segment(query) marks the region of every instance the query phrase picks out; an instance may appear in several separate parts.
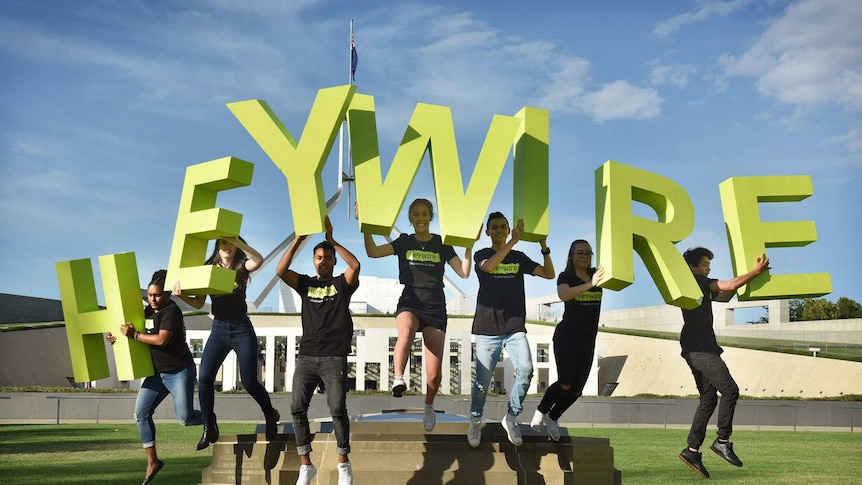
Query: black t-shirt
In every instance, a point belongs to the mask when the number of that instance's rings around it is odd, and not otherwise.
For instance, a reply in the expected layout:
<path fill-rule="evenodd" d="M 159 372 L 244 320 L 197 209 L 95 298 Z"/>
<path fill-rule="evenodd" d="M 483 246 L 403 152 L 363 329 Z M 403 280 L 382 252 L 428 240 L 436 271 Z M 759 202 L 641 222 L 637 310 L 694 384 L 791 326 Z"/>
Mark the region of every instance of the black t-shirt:
<path fill-rule="evenodd" d="M 703 294 L 701 305 L 692 310 L 682 309 L 684 324 L 680 336 L 680 343 L 683 355 L 693 352 L 705 352 L 719 355 L 724 351 L 717 343 L 713 325 L 712 298 L 718 293 L 712 293 L 709 285 L 718 280 L 699 275 L 694 275 L 697 283 Z"/>
<path fill-rule="evenodd" d="M 227 321 L 243 318 L 247 315 L 246 290 L 246 286 L 235 282 L 233 292 L 228 294 L 217 294 L 210 295 L 212 304 L 211 309 L 214 318 Z"/>
<path fill-rule="evenodd" d="M 440 236 L 432 233 L 432 238 L 426 242 L 420 242 L 412 235 L 401 234 L 398 238 L 391 243 L 393 249 L 399 260 L 399 278 L 401 283 L 408 287 L 423 289 L 440 289 L 444 288 L 443 277 L 445 266 L 456 254 L 452 246 L 444 245 Z"/>
<path fill-rule="evenodd" d="M 168 372 L 180 370 L 193 362 L 193 357 L 186 342 L 186 336 L 182 312 L 175 302 L 171 301 L 166 307 L 153 314 L 154 328 L 146 333 L 157 334 L 163 329 L 171 332 L 171 337 L 162 347 L 150 346 L 155 372 Z"/>
<path fill-rule="evenodd" d="M 301 355 L 316 356 L 345 356 L 349 355 L 353 332 L 353 323 L 349 308 L 350 298 L 359 286 L 358 279 L 355 286 L 350 286 L 342 274 L 326 282 L 307 275 L 299 275 L 298 285 L 296 289 L 302 300 L 302 322 L 303 332 L 299 351 Z"/>
<path fill-rule="evenodd" d="M 490 273 L 481 270 L 478 264 L 496 255 L 496 250 L 487 247 L 474 253 L 475 270 L 479 283 L 476 311 L 473 322 L 472 333 L 478 335 L 506 335 L 518 332 L 526 332 L 525 321 L 526 313 L 524 279 L 525 274 L 531 274 L 539 264 L 528 257 L 522 252 L 511 249 L 500 264 Z"/>
<path fill-rule="evenodd" d="M 602 288 L 596 286 L 582 293 L 575 298 L 564 303 L 564 314 L 555 331 L 555 338 L 562 333 L 570 334 L 574 333 L 583 334 L 597 334 L 602 296 Z M 567 285 L 571 287 L 575 287 L 586 283 L 573 272 L 564 271 L 558 276 L 557 285 Z M 596 269 L 591 267 L 590 275 L 594 274 Z"/>

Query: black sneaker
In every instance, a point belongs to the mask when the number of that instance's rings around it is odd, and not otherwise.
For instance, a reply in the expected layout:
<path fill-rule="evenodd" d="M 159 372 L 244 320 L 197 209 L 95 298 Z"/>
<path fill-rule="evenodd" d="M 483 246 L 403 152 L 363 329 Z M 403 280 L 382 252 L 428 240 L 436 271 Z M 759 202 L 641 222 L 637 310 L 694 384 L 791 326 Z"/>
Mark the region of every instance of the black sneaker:
<path fill-rule="evenodd" d="M 280 414 L 277 409 L 274 408 L 270 411 L 264 413 L 265 418 L 266 422 L 265 429 L 265 435 L 268 442 L 274 439 L 278 432 L 278 423 L 280 420 Z"/>
<path fill-rule="evenodd" d="M 709 478 L 710 476 L 702 462 L 702 453 L 690 451 L 687 446 L 679 455 L 679 458 L 688 466 L 699 475 L 704 478 Z"/>
<path fill-rule="evenodd" d="M 743 463 L 733 451 L 733 444 L 728 441 L 723 443 L 716 439 L 710 447 L 712 451 L 713 451 L 733 466 L 742 467 Z"/>

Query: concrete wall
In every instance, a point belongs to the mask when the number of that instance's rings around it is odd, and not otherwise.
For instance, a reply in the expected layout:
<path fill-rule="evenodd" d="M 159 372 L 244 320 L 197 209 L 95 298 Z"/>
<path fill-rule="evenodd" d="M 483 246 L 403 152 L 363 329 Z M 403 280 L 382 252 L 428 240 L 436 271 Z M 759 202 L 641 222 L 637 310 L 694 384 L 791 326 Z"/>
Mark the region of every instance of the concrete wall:
<path fill-rule="evenodd" d="M 759 398 L 776 397 L 795 397 L 808 398 L 831 397 L 852 394 L 862 395 L 862 363 L 736 348 L 726 348 L 722 356 L 739 387 L 742 395 Z M 625 357 L 625 364 L 619 376 L 614 396 L 635 396 L 639 394 L 649 394 L 678 396 L 697 395 L 697 390 L 689 369 L 680 354 L 679 342 L 668 340 L 642 338 L 623 335 L 600 333 L 600 341 L 597 347 L 601 358 L 616 357 Z"/>
<path fill-rule="evenodd" d="M 85 422 L 117 422 L 132 423 L 136 394 L 54 393 L 0 393 L 0 424 L 23 423 L 38 424 Z M 836 431 L 858 431 L 862 425 L 862 403 L 828 401 L 739 400 L 734 420 L 734 429 L 770 429 Z M 560 419 L 561 424 L 571 427 L 627 427 L 688 428 L 698 402 L 694 399 L 580 398 Z M 421 410 L 423 405 L 423 396 L 406 396 L 401 398 L 347 394 L 347 408 L 351 418 L 380 413 L 385 410 Z M 245 422 L 263 424 L 263 417 L 258 406 L 248 394 L 220 395 L 216 397 L 216 408 L 220 422 Z M 461 416 L 469 415 L 470 399 L 464 397 L 440 395 L 434 403 L 438 411 Z M 488 421 L 499 420 L 506 412 L 507 399 L 491 397 L 487 401 L 483 418 Z M 308 418 L 326 420 L 330 418 L 325 396 L 319 395 L 312 399 Z M 155 419 L 160 422 L 175 423 L 172 398 L 168 397 L 156 410 Z M 282 423 L 289 422 L 290 394 L 276 394 L 272 396 L 274 406 L 282 412 Z M 525 423 L 529 420 L 540 400 L 536 395 L 525 400 L 524 410 L 518 420 Z M 249 433 L 256 428 L 250 423 Z M 713 414 L 712 427 L 717 418 Z"/>

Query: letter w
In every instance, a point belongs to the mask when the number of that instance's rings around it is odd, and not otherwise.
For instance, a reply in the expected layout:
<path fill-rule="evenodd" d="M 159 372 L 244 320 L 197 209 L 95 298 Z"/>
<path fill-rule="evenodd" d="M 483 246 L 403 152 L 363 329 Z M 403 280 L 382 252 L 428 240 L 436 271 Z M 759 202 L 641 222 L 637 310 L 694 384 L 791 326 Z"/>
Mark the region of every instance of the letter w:
<path fill-rule="evenodd" d="M 446 244 L 462 246 L 473 245 L 508 157 L 510 147 L 514 147 L 514 220 L 525 219 L 525 230 L 522 239 L 536 241 L 548 233 L 548 111 L 525 107 L 514 117 L 494 115 L 466 192 L 464 192 L 451 112 L 448 107 L 418 103 L 384 182 L 381 170 L 373 96 L 355 94 L 348 111 L 348 124 L 353 151 L 361 231 L 388 236 L 402 207 L 426 151 L 430 154 L 442 237 Z"/>

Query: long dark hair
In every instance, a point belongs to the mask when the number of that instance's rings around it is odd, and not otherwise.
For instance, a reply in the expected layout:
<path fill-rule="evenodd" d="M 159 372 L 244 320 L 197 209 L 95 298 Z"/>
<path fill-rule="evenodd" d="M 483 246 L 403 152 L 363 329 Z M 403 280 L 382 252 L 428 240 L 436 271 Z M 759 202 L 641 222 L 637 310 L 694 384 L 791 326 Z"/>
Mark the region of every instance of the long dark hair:
<path fill-rule="evenodd" d="M 574 264 L 573 260 L 574 260 L 575 247 L 579 244 L 585 244 L 589 245 L 589 242 L 583 239 L 578 239 L 573 241 L 568 252 L 567 261 L 566 267 L 564 271 L 568 273 L 574 274 L 575 272 Z"/>
<path fill-rule="evenodd" d="M 153 273 L 151 280 L 147 286 L 157 286 L 161 288 L 163 293 L 165 289 L 167 270 L 162 269 Z"/>
<path fill-rule="evenodd" d="M 250 275 L 244 264 L 248 259 L 246 253 L 237 246 L 236 250 L 230 270 L 231 269 L 236 271 L 236 275 L 235 282 L 241 286 L 246 286 L 250 279 Z M 210 256 L 205 262 L 205 264 L 216 264 L 219 258 L 219 242 L 225 239 L 220 238 L 215 241 L 215 246 Z M 247 243 L 241 236 L 237 236 L 238 239 L 244 243 Z"/>

